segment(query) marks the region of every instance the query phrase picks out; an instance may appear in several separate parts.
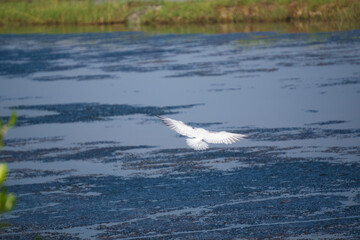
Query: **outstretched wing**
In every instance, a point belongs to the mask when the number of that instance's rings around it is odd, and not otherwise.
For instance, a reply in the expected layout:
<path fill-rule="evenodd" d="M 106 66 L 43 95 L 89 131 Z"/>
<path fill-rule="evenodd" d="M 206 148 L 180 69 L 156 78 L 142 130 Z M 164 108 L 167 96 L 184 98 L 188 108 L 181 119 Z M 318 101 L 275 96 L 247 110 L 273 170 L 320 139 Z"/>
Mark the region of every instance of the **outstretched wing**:
<path fill-rule="evenodd" d="M 202 135 L 203 140 L 209 143 L 220 144 L 231 144 L 244 138 L 246 135 L 241 134 L 237 134 L 224 131 L 219 132 L 205 131 L 207 132 Z"/>
<path fill-rule="evenodd" d="M 195 137 L 195 132 L 193 127 L 187 125 L 181 121 L 176 120 L 172 119 L 166 117 L 158 116 L 164 124 L 170 128 L 171 129 L 182 135 L 189 137 Z"/>

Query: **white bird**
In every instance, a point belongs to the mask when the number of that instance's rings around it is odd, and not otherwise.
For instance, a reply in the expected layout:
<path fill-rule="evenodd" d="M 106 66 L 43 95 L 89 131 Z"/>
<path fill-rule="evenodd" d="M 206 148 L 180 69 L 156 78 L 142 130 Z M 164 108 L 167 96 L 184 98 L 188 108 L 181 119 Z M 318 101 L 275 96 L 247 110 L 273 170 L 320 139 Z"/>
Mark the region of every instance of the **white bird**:
<path fill-rule="evenodd" d="M 187 125 L 181 121 L 176 120 L 166 117 L 158 116 L 164 124 L 170 128 L 178 133 L 187 137 L 186 141 L 188 145 L 192 148 L 196 150 L 204 150 L 210 147 L 206 143 L 221 144 L 231 144 L 242 139 L 248 135 L 237 134 L 224 131 L 216 132 L 206 130 L 202 128 L 195 128 L 191 126 Z"/>

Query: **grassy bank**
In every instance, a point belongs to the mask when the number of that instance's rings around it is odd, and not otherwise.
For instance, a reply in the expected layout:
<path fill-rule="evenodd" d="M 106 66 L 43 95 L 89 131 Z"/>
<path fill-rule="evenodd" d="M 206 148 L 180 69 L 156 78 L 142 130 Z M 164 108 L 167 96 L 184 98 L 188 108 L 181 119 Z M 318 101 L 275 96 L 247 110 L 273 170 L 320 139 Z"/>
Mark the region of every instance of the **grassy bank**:
<path fill-rule="evenodd" d="M 322 32 L 345 31 L 360 29 L 360 22 L 315 22 L 311 21 L 304 22 L 298 21 L 294 22 L 262 23 L 236 23 L 214 24 L 186 24 L 170 25 L 166 24 L 146 25 L 135 25 L 131 26 L 123 24 L 93 25 L 18 25 L 15 27 L 11 25 L 0 26 L 0 34 L 23 34 L 42 33 L 55 34 L 78 33 L 96 33 L 103 32 L 138 31 L 145 32 L 149 34 L 195 34 L 199 33 L 206 34 L 229 33 L 236 32 L 258 32 L 271 31 L 285 33 L 307 33 Z"/>
<path fill-rule="evenodd" d="M 124 24 L 142 25 L 161 24 L 182 24 L 233 23 L 264 22 L 315 21 L 360 21 L 360 1 L 356 0 L 237 0 L 172 1 L 166 0 L 160 1 L 122 1 L 110 0 L 106 1 L 76 0 L 1 0 L 0 5 L 0 25 L 61 25 Z"/>

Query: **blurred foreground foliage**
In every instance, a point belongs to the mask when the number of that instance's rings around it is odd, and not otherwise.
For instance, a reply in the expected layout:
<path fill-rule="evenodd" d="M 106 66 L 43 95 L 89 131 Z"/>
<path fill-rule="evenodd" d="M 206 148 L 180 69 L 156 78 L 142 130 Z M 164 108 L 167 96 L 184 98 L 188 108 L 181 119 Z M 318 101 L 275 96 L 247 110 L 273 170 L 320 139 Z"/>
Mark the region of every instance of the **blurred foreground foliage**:
<path fill-rule="evenodd" d="M 15 202 L 16 198 L 14 194 L 10 193 L 10 194 L 7 193 L 7 189 L 4 185 L 7 173 L 7 165 L 3 163 L 1 163 L 0 166 L 0 189 L 1 187 L 0 194 L 0 213 L 8 212 L 8 211 L 12 210 L 15 204 Z"/>
<path fill-rule="evenodd" d="M 8 170 L 7 165 L 4 163 L 0 163 L 0 214 L 7 212 L 13 209 L 15 202 L 16 198 L 14 194 L 10 193 L 11 194 L 7 193 L 7 189 L 5 185 L 5 182 Z M 3 140 L 5 135 L 9 129 L 10 128 L 14 126 L 16 122 L 16 116 L 15 112 L 12 112 L 12 113 L 8 122 L 9 123 L 3 124 L 3 123 L 1 119 L 0 120 L 0 150 L 3 146 Z"/>

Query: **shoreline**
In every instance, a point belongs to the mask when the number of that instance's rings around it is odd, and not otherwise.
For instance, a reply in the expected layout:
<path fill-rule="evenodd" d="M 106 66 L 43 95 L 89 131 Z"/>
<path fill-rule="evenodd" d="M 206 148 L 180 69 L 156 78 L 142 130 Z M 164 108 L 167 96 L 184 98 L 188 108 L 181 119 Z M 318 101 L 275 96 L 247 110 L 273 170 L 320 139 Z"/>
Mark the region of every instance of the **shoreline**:
<path fill-rule="evenodd" d="M 150 34 L 213 34 L 236 33 L 241 32 L 245 33 L 258 32 L 269 32 L 292 33 L 305 33 L 326 32 L 347 31 L 360 29 L 360 22 L 347 22 L 343 23 L 333 22 L 296 22 L 286 23 L 254 23 L 222 24 L 197 24 L 175 25 L 149 25 L 131 26 L 123 24 L 99 25 L 19 25 L 15 27 L 13 26 L 0 26 L 0 34 L 34 34 L 38 33 L 53 34 L 91 33 L 110 32 L 142 32 Z"/>
<path fill-rule="evenodd" d="M 293 1 L 283 0 L 276 0 L 272 1 L 260 0 L 236 1 L 232 0 L 188 1 L 171 1 L 167 0 L 161 1 L 106 1 L 99 3 L 87 0 L 72 1 L 66 0 L 61 1 L 55 0 L 40 0 L 36 1 L 16 0 L 0 2 L 0 27 L 39 26 L 80 25 L 86 26 L 91 25 L 111 25 L 122 24 L 130 26 L 168 25 L 173 26 L 188 24 L 204 25 L 211 24 L 288 23 L 305 23 L 313 21 L 320 22 L 344 22 L 360 20 L 360 2 L 353 0 L 297 0 Z"/>

